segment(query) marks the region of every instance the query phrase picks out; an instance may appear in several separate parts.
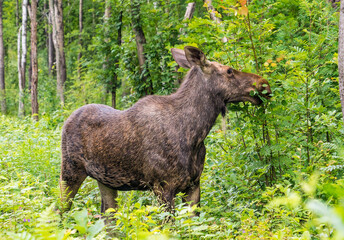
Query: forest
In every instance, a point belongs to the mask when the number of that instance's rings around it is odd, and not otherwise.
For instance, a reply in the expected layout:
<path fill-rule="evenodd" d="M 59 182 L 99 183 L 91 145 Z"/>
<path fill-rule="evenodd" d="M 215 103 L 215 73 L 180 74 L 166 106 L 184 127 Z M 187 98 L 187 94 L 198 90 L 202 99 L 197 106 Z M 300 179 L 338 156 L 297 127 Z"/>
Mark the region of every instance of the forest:
<path fill-rule="evenodd" d="M 0 0 L 0 232 L 0 239 L 251 239 L 344 239 L 344 134 L 338 70 L 339 2 L 324 0 L 156 0 L 48 0 Z M 259 106 L 246 102 L 228 104 L 226 116 L 220 115 L 205 141 L 207 152 L 201 180 L 200 216 L 193 216 L 192 209 L 182 203 L 181 197 L 177 195 L 175 213 L 167 213 L 151 191 L 123 191 L 118 194 L 118 209 L 107 211 L 113 218 L 112 224 L 106 224 L 100 212 L 101 200 L 96 181 L 88 177 L 75 197 L 71 210 L 61 214 L 59 179 L 61 164 L 61 132 L 64 121 L 77 109 L 86 104 L 95 103 L 104 104 L 120 110 L 127 109 L 145 95 L 167 95 L 176 91 L 182 82 L 187 70 L 178 67 L 171 54 L 171 48 L 182 48 L 191 45 L 202 50 L 209 59 L 245 72 L 255 73 L 265 78 L 271 86 L 272 97 Z"/>

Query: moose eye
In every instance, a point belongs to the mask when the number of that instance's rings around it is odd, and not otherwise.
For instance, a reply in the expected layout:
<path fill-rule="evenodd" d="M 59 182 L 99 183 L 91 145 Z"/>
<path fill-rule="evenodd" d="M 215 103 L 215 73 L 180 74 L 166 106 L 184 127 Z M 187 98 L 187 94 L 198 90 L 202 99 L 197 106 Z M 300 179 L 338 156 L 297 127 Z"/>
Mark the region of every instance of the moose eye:
<path fill-rule="evenodd" d="M 228 70 L 227 68 L 227 74 L 231 75 L 233 73 L 233 69 L 229 68 Z"/>

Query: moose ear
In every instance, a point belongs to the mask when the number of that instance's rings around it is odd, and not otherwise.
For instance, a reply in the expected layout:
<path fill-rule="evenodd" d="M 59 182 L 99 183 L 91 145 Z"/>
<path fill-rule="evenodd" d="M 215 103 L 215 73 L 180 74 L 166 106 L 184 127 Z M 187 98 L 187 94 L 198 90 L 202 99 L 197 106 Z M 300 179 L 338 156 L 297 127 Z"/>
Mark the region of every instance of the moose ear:
<path fill-rule="evenodd" d="M 186 46 L 184 49 L 186 58 L 191 65 L 192 66 L 198 65 L 199 66 L 202 68 L 207 66 L 209 63 L 204 54 L 202 51 L 195 47 L 190 46 Z"/>
<path fill-rule="evenodd" d="M 185 54 L 184 50 L 173 48 L 171 49 L 172 55 L 174 59 L 180 67 L 187 68 L 187 69 L 192 67 L 191 66 L 185 55 Z"/>

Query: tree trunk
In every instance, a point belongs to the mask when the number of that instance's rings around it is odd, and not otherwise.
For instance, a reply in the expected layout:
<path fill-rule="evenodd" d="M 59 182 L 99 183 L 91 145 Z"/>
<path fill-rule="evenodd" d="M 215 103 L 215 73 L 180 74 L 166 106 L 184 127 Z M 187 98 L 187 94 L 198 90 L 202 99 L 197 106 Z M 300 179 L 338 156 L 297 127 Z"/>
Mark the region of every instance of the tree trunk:
<path fill-rule="evenodd" d="M 19 27 L 19 2 L 20 1 L 16 0 L 16 27 Z"/>
<path fill-rule="evenodd" d="M 184 21 L 186 20 L 190 20 L 192 17 L 195 9 L 196 3 L 194 2 L 190 2 L 192 3 L 188 3 L 184 17 Z M 179 31 L 180 35 L 183 34 L 183 28 L 180 28 Z M 187 25 L 185 22 L 184 26 L 187 27 Z"/>
<path fill-rule="evenodd" d="M 116 73 L 114 73 L 114 77 L 111 89 L 112 101 L 112 107 L 115 108 L 116 108 L 116 95 L 117 87 L 118 77 Z M 118 25 L 119 24 L 117 31 L 118 35 L 117 36 L 117 45 L 120 46 L 121 46 L 122 38 L 122 24 L 123 12 L 121 11 L 119 15 Z M 117 70 L 119 67 L 119 59 L 115 59 L 115 64 Z"/>
<path fill-rule="evenodd" d="M 31 88 L 31 102 L 32 116 L 34 120 L 38 121 L 38 111 L 39 109 L 37 96 L 38 74 L 37 52 L 37 0 L 31 0 L 31 63 L 32 67 Z"/>
<path fill-rule="evenodd" d="M 341 0 L 340 10 L 339 27 L 339 33 L 338 52 L 338 60 L 339 80 L 339 88 L 341 103 L 342 112 L 343 116 L 343 122 L 344 120 L 344 0 Z"/>
<path fill-rule="evenodd" d="M 0 98 L 1 112 L 4 114 L 6 114 L 7 110 L 6 100 L 5 83 L 5 78 L 4 59 L 4 51 L 3 32 L 3 19 L 2 15 L 3 9 L 3 0 L 0 0 Z"/>
<path fill-rule="evenodd" d="M 146 39 L 141 25 L 140 14 L 140 2 L 137 0 L 131 0 L 131 9 L 132 19 L 133 31 L 135 35 L 135 39 L 136 41 L 138 58 L 141 71 L 142 79 L 142 84 L 145 84 L 146 86 L 144 91 L 146 96 L 153 93 L 153 87 L 152 82 L 149 80 L 148 76 L 148 72 L 144 74 L 144 71 L 148 71 L 148 69 L 145 69 L 145 64 L 146 58 L 144 52 L 144 46 L 146 43 Z"/>
<path fill-rule="evenodd" d="M 221 19 L 216 16 L 216 11 L 212 4 L 212 0 L 205 0 L 205 4 L 207 8 L 210 15 L 210 18 L 214 21 L 219 24 L 220 22 L 221 24 Z"/>
<path fill-rule="evenodd" d="M 192 3 L 188 3 L 184 17 L 184 21 L 189 20 L 191 20 L 192 17 L 196 6 L 196 3 L 194 2 L 190 2 Z M 176 78 L 175 85 L 180 85 L 182 82 L 183 78 L 178 76 L 179 75 L 178 72 L 179 66 L 178 64 L 175 68 L 175 72 L 177 73 Z M 180 28 L 179 30 L 179 34 L 178 38 L 185 33 L 184 28 Z M 187 23 L 185 23 L 184 25 L 185 29 L 187 27 Z"/>
<path fill-rule="evenodd" d="M 53 41 L 52 24 L 52 14 L 49 9 L 49 11 L 47 15 L 46 14 L 47 18 L 46 35 L 47 39 L 46 38 L 47 52 L 47 57 L 48 55 L 47 61 L 49 76 L 50 77 L 52 76 L 53 72 L 53 66 L 55 62 L 55 50 Z M 45 1 L 44 5 L 45 13 L 47 8 L 47 4 Z"/>
<path fill-rule="evenodd" d="M 64 34 L 63 15 L 62 0 L 49 0 L 49 7 L 51 15 L 52 24 L 53 30 L 53 40 L 56 52 L 56 58 L 57 80 L 57 92 L 60 99 L 61 106 L 63 106 L 65 101 L 64 96 L 64 84 L 66 80 L 66 66 L 64 50 Z"/>
<path fill-rule="evenodd" d="M 18 35 L 18 66 L 19 88 L 19 103 L 18 116 L 22 118 L 25 114 L 24 101 L 25 82 L 26 62 L 27 48 L 26 44 L 27 34 L 26 30 L 27 26 L 27 12 L 28 0 L 23 0 L 22 7 L 22 25 L 20 28 Z"/>
<path fill-rule="evenodd" d="M 215 8 L 214 8 L 212 4 L 212 0 L 206 0 L 204 1 L 210 16 L 210 18 L 218 24 L 222 24 L 222 23 L 221 19 L 216 16 L 216 12 L 217 12 Z M 222 40 L 222 42 L 228 42 L 228 39 L 225 37 L 223 37 Z"/>
<path fill-rule="evenodd" d="M 194 2 L 190 2 L 192 3 L 188 3 L 186 11 L 184 16 L 184 20 L 189 19 L 191 19 L 193 15 L 195 9 L 196 3 Z"/>
<path fill-rule="evenodd" d="M 83 0 L 79 0 L 79 46 L 78 63 L 78 78 L 80 82 L 81 76 L 81 66 L 82 48 L 82 40 L 83 22 Z"/>
<path fill-rule="evenodd" d="M 52 26 L 51 21 L 49 25 L 48 40 L 48 62 L 49 76 L 52 76 L 53 72 L 56 72 L 52 70 L 55 62 L 55 49 L 53 39 Z M 49 18 L 51 17 L 49 13 Z"/>
<path fill-rule="evenodd" d="M 56 13 L 57 13 L 56 17 L 57 25 L 56 23 L 57 29 L 58 49 L 58 50 L 60 57 L 60 69 L 58 70 L 60 73 L 60 82 L 59 80 L 57 84 L 58 86 L 58 90 L 60 94 L 60 98 L 62 106 L 63 106 L 65 102 L 64 95 L 64 86 L 66 79 L 66 66 L 64 48 L 64 35 L 63 14 L 63 9 L 62 0 L 57 0 L 56 5 Z"/>
<path fill-rule="evenodd" d="M 28 90 L 31 91 L 32 75 L 32 55 L 31 57 L 32 52 L 29 52 L 30 55 L 29 56 L 28 72 Z M 31 15 L 29 15 L 30 17 L 31 19 Z"/>
<path fill-rule="evenodd" d="M 114 71 L 114 74 L 110 83 L 111 99 L 111 106 L 116 109 L 116 96 L 118 77 L 117 75 Z M 104 16 L 104 22 L 106 34 L 105 42 L 109 42 L 110 40 L 108 36 L 109 34 L 109 30 L 108 26 L 109 24 L 108 20 L 110 19 L 111 13 L 111 8 L 110 1 L 108 0 L 106 2 L 106 4 Z M 117 45 L 121 47 L 122 37 L 122 23 L 123 13 L 121 10 L 118 17 L 117 40 Z M 107 55 L 103 66 L 104 70 L 108 68 L 109 68 L 109 58 Z M 119 66 L 118 61 L 119 63 L 119 59 L 114 59 L 115 65 L 116 70 Z"/>
<path fill-rule="evenodd" d="M 104 32 L 105 36 L 104 40 L 105 44 L 109 44 L 110 40 L 109 35 L 109 21 L 111 13 L 111 7 L 110 0 L 106 0 L 105 2 L 104 21 Z M 104 61 L 103 66 L 104 75 L 107 75 L 107 69 L 109 68 L 109 57 L 107 53 L 105 51 L 105 57 Z M 103 104 L 106 104 L 107 102 L 107 93 L 109 92 L 109 88 L 107 83 L 104 89 L 104 93 L 102 99 Z M 105 77 L 107 80 L 107 76 Z"/>

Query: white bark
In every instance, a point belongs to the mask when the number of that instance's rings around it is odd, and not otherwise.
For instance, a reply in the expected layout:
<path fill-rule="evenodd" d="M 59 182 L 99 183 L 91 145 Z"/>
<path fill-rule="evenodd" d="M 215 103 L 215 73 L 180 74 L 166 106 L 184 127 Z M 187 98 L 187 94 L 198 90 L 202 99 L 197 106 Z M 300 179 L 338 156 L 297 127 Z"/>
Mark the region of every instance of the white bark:
<path fill-rule="evenodd" d="M 28 4 L 28 0 L 23 0 L 22 7 L 22 26 L 21 31 L 22 29 L 21 46 L 22 46 L 21 51 L 21 65 L 23 82 L 23 86 L 25 89 L 25 78 L 26 64 L 27 46 L 27 15 Z"/>
<path fill-rule="evenodd" d="M 21 26 L 18 31 L 17 38 L 17 54 L 18 70 L 18 75 L 19 83 L 22 83 L 21 82 L 21 56 L 20 58 L 21 54 Z M 21 84 L 19 84 L 19 89 L 20 87 Z"/>
<path fill-rule="evenodd" d="M 23 72 L 21 66 L 21 37 L 22 37 L 21 33 L 22 25 L 19 29 L 18 33 L 17 44 L 17 50 L 18 68 L 18 73 L 19 85 L 18 83 L 19 89 L 19 99 L 18 116 L 20 117 L 24 116 L 24 93 L 23 82 L 23 78 L 22 76 Z"/>
<path fill-rule="evenodd" d="M 184 17 L 184 20 L 189 19 L 191 19 L 193 15 L 195 9 L 196 3 L 194 2 L 190 2 L 192 3 L 188 3 Z"/>
<path fill-rule="evenodd" d="M 186 20 L 190 20 L 192 17 L 195 9 L 196 3 L 194 2 L 190 2 L 192 3 L 188 3 L 184 17 L 184 21 Z M 180 27 L 179 31 L 180 35 L 183 35 L 184 32 L 182 27 L 181 29 Z M 184 27 L 187 27 L 187 25 L 185 22 Z"/>
<path fill-rule="evenodd" d="M 18 38 L 18 67 L 19 89 L 19 101 L 18 116 L 22 117 L 23 116 L 25 115 L 24 94 L 25 88 L 25 78 L 26 66 L 27 44 L 27 18 L 28 0 L 23 0 L 22 5 L 22 24 L 20 28 L 19 27 Z"/>
<path fill-rule="evenodd" d="M 61 105 L 63 106 L 65 101 L 64 96 L 64 84 L 66 80 L 66 68 L 65 64 L 64 45 L 64 38 L 63 23 L 62 0 L 49 0 L 49 10 L 51 14 L 52 25 L 53 33 L 53 40 L 55 48 L 56 63 L 57 83 L 57 95 L 59 96 Z"/>

